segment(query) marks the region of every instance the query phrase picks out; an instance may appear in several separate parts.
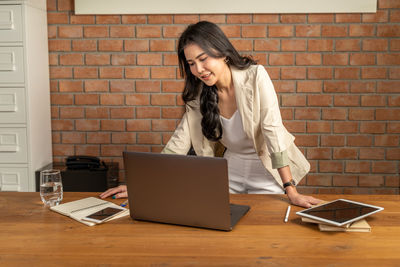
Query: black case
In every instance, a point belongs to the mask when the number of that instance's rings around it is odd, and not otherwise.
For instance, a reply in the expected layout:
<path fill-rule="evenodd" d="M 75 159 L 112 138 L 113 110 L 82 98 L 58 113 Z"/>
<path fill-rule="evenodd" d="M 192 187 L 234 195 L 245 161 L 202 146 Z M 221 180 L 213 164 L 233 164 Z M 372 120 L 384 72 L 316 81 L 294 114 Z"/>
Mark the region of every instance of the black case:
<path fill-rule="evenodd" d="M 97 169 L 99 170 L 103 168 L 107 169 L 107 167 L 104 162 L 100 161 L 100 159 L 96 157 L 88 156 L 68 156 L 66 160 L 66 165 L 67 169 L 72 170 L 85 169 L 94 170 L 92 169 Z"/>
<path fill-rule="evenodd" d="M 40 174 L 40 170 L 51 169 L 59 169 L 61 173 L 63 188 L 63 192 L 103 192 L 109 188 L 117 186 L 118 184 L 119 167 L 117 162 L 105 163 L 103 161 L 99 167 L 94 167 L 91 163 L 89 167 L 83 168 L 82 165 L 76 169 L 77 165 L 71 168 L 62 163 L 54 164 L 50 164 L 36 171 L 35 175 L 36 181 L 36 191 L 39 192 Z"/>

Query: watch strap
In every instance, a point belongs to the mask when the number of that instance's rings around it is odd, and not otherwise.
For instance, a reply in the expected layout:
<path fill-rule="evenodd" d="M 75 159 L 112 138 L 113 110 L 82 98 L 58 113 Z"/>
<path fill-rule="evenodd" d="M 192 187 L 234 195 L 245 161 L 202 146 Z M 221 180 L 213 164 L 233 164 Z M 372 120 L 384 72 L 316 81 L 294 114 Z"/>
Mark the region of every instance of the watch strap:
<path fill-rule="evenodd" d="M 283 183 L 283 187 L 286 194 L 286 188 L 289 186 L 296 186 L 296 184 L 294 180 L 292 178 L 291 180 L 285 183 Z"/>

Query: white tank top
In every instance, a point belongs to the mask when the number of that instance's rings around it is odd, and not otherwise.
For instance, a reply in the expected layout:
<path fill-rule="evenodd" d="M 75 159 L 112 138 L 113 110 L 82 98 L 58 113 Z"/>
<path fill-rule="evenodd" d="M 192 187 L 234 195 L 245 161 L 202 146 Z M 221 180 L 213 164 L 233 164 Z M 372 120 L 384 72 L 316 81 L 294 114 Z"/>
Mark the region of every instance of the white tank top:
<path fill-rule="evenodd" d="M 243 129 L 242 119 L 237 109 L 230 119 L 227 119 L 222 116 L 220 116 L 223 132 L 221 142 L 229 151 L 240 154 L 256 154 L 253 143 L 251 139 L 247 137 Z"/>

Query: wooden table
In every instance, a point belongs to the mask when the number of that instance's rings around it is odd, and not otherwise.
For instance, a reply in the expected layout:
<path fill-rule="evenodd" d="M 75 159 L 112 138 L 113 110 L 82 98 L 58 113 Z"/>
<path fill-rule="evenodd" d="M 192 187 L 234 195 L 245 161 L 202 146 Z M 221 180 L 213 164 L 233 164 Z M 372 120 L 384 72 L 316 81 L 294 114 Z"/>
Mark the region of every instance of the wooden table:
<path fill-rule="evenodd" d="M 288 223 L 282 222 L 288 205 L 284 195 L 231 195 L 231 203 L 251 205 L 250 211 L 231 232 L 227 232 L 163 224 L 134 221 L 129 216 L 100 225 L 89 227 L 43 207 L 38 193 L 0 192 L 0 266 L 102 266 L 117 265 L 140 266 L 375 266 L 400 266 L 400 195 L 317 195 L 324 200 L 345 198 L 384 207 L 385 210 L 366 218 L 373 231 L 368 233 L 320 232 L 316 225 L 303 223 L 295 213 L 302 208 L 293 206 Z M 97 195 L 96 193 L 64 193 L 64 202 Z M 117 204 L 123 200 L 114 200 Z"/>

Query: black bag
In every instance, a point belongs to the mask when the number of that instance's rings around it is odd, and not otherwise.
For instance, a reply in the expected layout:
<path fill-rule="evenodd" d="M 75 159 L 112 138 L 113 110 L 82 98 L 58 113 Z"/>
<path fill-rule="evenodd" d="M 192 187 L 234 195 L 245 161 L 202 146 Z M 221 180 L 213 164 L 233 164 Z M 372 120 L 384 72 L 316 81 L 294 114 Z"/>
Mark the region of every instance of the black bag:
<path fill-rule="evenodd" d="M 71 156 L 67 157 L 66 162 L 67 169 L 72 170 L 80 170 L 85 169 L 94 170 L 103 169 L 107 169 L 107 168 L 104 162 L 99 159 L 98 157 L 86 156 Z"/>

